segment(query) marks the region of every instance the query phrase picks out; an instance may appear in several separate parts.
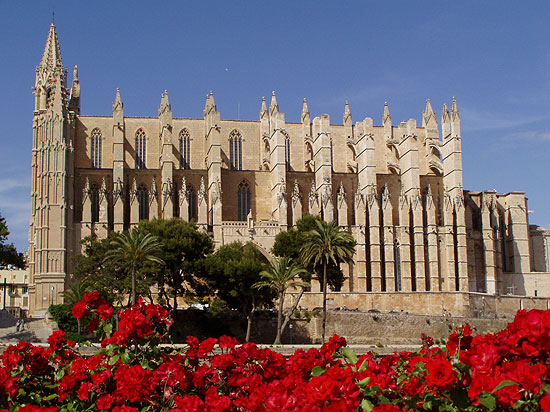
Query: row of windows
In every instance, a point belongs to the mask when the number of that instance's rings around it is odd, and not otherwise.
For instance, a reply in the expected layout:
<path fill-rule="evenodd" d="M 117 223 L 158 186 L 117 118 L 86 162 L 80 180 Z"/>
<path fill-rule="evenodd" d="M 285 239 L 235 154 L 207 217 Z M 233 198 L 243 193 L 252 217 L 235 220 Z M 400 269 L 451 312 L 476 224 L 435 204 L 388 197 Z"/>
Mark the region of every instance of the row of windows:
<path fill-rule="evenodd" d="M 237 193 L 238 199 L 238 221 L 245 221 L 251 209 L 251 197 L 250 186 L 248 182 L 244 181 L 239 184 Z M 145 185 L 141 184 L 137 190 L 137 195 L 139 214 L 139 220 L 145 220 L 149 219 L 149 191 Z M 99 192 L 99 188 L 95 183 L 90 187 L 91 217 L 91 222 L 99 222 L 100 199 Z M 197 219 L 197 196 L 193 186 L 187 186 L 188 213 L 189 219 Z"/>
<path fill-rule="evenodd" d="M 237 130 L 233 130 L 229 135 L 230 155 L 231 168 L 234 170 L 242 170 L 243 166 L 242 159 L 242 136 Z M 136 131 L 135 138 L 135 149 L 136 169 L 146 169 L 147 139 L 144 130 L 140 128 Z M 191 137 L 188 129 L 182 129 L 179 135 L 180 169 L 190 169 L 190 157 L 191 159 L 190 143 Z M 101 168 L 102 150 L 102 135 L 100 129 L 96 128 L 92 130 L 91 139 L 91 150 L 92 168 Z M 288 135 L 285 135 L 285 159 L 288 168 L 290 164 L 290 139 Z"/>

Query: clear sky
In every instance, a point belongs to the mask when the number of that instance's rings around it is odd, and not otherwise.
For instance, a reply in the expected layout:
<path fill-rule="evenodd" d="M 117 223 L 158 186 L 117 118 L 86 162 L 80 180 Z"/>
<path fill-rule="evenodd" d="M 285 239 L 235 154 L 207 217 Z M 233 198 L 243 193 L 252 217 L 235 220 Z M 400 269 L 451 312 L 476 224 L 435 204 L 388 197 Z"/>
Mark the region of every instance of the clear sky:
<path fill-rule="evenodd" d="M 167 88 L 175 117 L 201 117 L 206 95 L 212 89 L 222 119 L 258 119 L 261 99 L 275 89 L 280 109 L 289 121 L 299 121 L 303 97 L 307 97 L 312 117 L 328 112 L 333 123 L 341 123 L 345 100 L 349 100 L 354 122 L 370 116 L 380 126 L 384 102 L 388 101 L 393 123 L 415 117 L 420 125 L 425 100 L 429 97 L 440 121 L 442 105 L 456 96 L 462 122 L 464 186 L 467 190 L 523 191 L 527 195 L 531 223 L 550 228 L 549 158 L 550 138 L 550 5 L 543 1 L 320 1 L 295 0 L 287 1 L 88 1 L 0 1 L 0 28 L 3 40 L 0 74 L 4 82 L 0 96 L 0 213 L 7 218 L 11 240 L 23 252 L 27 247 L 30 206 L 32 121 L 35 69 L 42 55 L 53 11 L 63 59 L 71 77 L 73 64 L 79 66 L 82 114 L 111 116 L 116 87 L 121 90 L 126 116 L 156 116 L 162 92 Z"/>

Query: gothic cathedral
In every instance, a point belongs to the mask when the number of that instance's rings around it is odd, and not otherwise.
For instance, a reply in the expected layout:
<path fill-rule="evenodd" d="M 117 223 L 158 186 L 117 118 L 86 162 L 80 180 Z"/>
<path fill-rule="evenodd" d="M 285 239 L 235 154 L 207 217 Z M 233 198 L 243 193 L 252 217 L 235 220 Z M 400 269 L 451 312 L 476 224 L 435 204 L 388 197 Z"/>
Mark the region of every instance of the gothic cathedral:
<path fill-rule="evenodd" d="M 440 123 L 428 99 L 420 127 L 414 119 L 394 125 L 386 102 L 380 126 L 367 117 L 353 123 L 349 105 L 345 104 L 342 124 L 333 124 L 326 113 L 312 119 L 304 98 L 300 123 L 286 122 L 273 91 L 269 107 L 263 98 L 258 121 L 222 120 L 211 93 L 207 95 L 202 119 L 174 117 L 166 90 L 161 96 L 157 118 L 125 117 L 121 93 L 117 89 L 110 116 L 93 116 L 80 114 L 80 85 L 76 65 L 69 90 L 55 27 L 52 22 L 42 60 L 36 70 L 33 130 L 31 213 L 29 247 L 31 314 L 42 314 L 53 300 L 59 302 L 71 271 L 72 257 L 80 251 L 80 239 L 93 234 L 103 238 L 110 232 L 130 229 L 143 219 L 179 217 L 196 221 L 200 228 L 211 233 L 217 246 L 237 240 L 253 242 L 269 259 L 276 234 L 294 225 L 306 212 L 336 222 L 355 237 L 357 244 L 354 262 L 344 268 L 346 278 L 343 290 L 331 294 L 337 305 L 369 310 L 375 303 L 380 310 L 405 310 L 418 313 L 441 313 L 442 308 L 457 314 L 470 314 L 480 302 L 503 295 L 550 296 L 548 249 L 549 232 L 529 224 L 524 193 L 470 192 L 463 189 L 460 114 L 454 97 L 450 109 L 444 104 Z M 320 307 L 319 286 L 314 284 L 303 304 Z"/>

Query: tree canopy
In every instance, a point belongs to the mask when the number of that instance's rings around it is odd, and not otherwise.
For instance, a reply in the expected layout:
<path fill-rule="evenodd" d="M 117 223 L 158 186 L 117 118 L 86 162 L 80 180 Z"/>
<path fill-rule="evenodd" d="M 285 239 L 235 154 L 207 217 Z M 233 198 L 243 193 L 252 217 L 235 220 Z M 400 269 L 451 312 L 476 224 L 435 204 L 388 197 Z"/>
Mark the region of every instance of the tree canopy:
<path fill-rule="evenodd" d="M 10 233 L 8 229 L 7 223 L 4 217 L 0 215 L 0 269 L 6 268 L 9 266 L 13 266 L 22 269 L 25 267 L 25 258 L 23 254 L 18 252 L 13 244 L 8 244 L 7 239 Z"/>
<path fill-rule="evenodd" d="M 272 252 L 275 256 L 291 258 L 294 262 L 300 262 L 306 270 L 306 274 L 300 275 L 304 281 L 311 281 L 312 273 L 322 286 L 323 282 L 323 275 L 322 277 L 323 268 L 321 263 L 306 262 L 302 261 L 301 248 L 305 241 L 307 233 L 317 228 L 317 222 L 321 222 L 321 217 L 307 214 L 296 222 L 296 226 L 291 228 L 284 232 L 280 232 L 276 237 Z M 344 281 L 344 275 L 339 265 L 341 261 L 334 262 L 330 261 L 327 267 L 327 278 L 329 287 L 333 290 L 340 291 Z"/>
<path fill-rule="evenodd" d="M 159 256 L 164 262 L 162 266 L 153 268 L 152 273 L 158 283 L 160 295 L 168 306 L 173 309 L 177 309 L 177 297 L 193 294 L 206 294 L 207 284 L 203 277 L 204 269 L 204 259 L 213 252 L 213 240 L 207 233 L 200 231 L 194 222 L 187 222 L 179 218 L 166 219 L 155 219 L 148 221 L 141 221 L 138 227 L 139 232 L 152 234 L 158 238 L 162 246 Z M 173 302 L 171 306 L 169 297 Z"/>
<path fill-rule="evenodd" d="M 261 306 L 270 306 L 274 295 L 270 289 L 254 290 L 253 285 L 261 280 L 260 274 L 264 268 L 264 264 L 261 253 L 252 243 L 243 244 L 239 242 L 233 242 L 222 246 L 213 254 L 206 258 L 205 265 L 208 283 L 217 296 L 225 302 L 229 308 L 237 310 L 246 315 L 249 321 L 247 329 L 247 340 L 249 339 L 253 312 Z"/>

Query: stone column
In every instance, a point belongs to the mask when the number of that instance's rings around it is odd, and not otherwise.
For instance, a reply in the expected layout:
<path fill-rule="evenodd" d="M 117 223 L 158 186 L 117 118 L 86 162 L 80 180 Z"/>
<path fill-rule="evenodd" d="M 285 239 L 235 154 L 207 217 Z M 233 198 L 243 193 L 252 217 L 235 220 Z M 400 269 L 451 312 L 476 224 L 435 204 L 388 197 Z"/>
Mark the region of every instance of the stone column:
<path fill-rule="evenodd" d="M 399 226 L 397 229 L 397 239 L 396 248 L 398 248 L 399 254 L 399 272 L 401 276 L 401 290 L 407 292 L 412 291 L 412 275 L 410 235 L 410 206 L 406 195 L 402 191 L 399 200 Z M 396 261 L 396 269 L 398 263 Z"/>
<path fill-rule="evenodd" d="M 373 292 L 378 292 L 382 291 L 381 260 L 380 228 L 380 209 L 377 196 L 374 188 L 372 188 L 367 201 L 368 213 L 369 223 L 368 221 L 369 233 L 370 261 L 372 289 Z"/>
<path fill-rule="evenodd" d="M 442 240 L 443 251 L 442 255 L 444 258 L 441 263 L 442 269 L 442 278 L 445 279 L 445 284 L 443 290 L 448 291 L 456 291 L 455 262 L 454 227 L 454 218 L 453 214 L 454 210 L 454 206 L 451 198 L 448 192 L 445 190 L 443 204 L 443 210 L 444 226 L 441 231 L 443 235 Z"/>
<path fill-rule="evenodd" d="M 124 229 L 124 214 L 125 192 L 124 188 L 125 176 L 124 172 L 125 152 L 124 148 L 125 132 L 123 106 L 119 90 L 117 88 L 115 100 L 113 104 L 113 181 L 113 218 L 114 230 L 121 233 Z"/>
<path fill-rule="evenodd" d="M 319 117 L 314 118 L 313 123 L 313 145 L 315 169 L 315 180 L 317 192 L 320 198 L 323 215 L 323 219 L 328 222 L 334 220 L 334 209 L 332 195 L 332 171 L 331 154 L 330 119 L 328 114 L 324 114 Z"/>
<path fill-rule="evenodd" d="M 355 212 L 355 224 L 352 228 L 352 234 L 357 243 L 354 258 L 354 278 L 353 283 L 355 292 L 363 292 L 367 291 L 367 277 L 366 240 L 367 233 L 366 222 L 366 208 L 364 196 L 359 193 L 356 193 L 354 202 Z"/>
<path fill-rule="evenodd" d="M 172 107 L 168 99 L 168 93 L 165 89 L 160 102 L 160 106 L 158 111 L 159 115 L 159 132 L 161 144 L 160 162 L 161 178 L 161 215 L 163 219 L 169 219 L 174 216 L 174 193 L 173 180 L 174 160 L 172 154 L 174 151 L 174 145 L 172 141 Z"/>
<path fill-rule="evenodd" d="M 438 235 L 436 221 L 436 209 L 431 190 L 431 186 L 429 186 L 427 195 L 426 196 L 426 209 L 427 219 L 426 234 L 428 251 L 427 249 L 428 266 L 429 274 L 425 274 L 430 278 L 430 291 L 440 291 L 438 251 Z"/>
<path fill-rule="evenodd" d="M 385 291 L 391 292 L 395 291 L 395 272 L 394 249 L 394 238 L 393 215 L 393 208 L 391 202 L 390 194 L 386 185 L 382 191 L 381 200 L 381 207 L 383 226 L 383 246 L 385 275 Z M 384 291 L 384 283 L 382 287 Z"/>
<path fill-rule="evenodd" d="M 179 216 L 182 220 L 186 221 L 190 221 L 189 210 L 189 200 L 188 198 L 189 194 L 185 177 L 183 177 L 182 180 L 178 195 L 179 199 Z"/>
<path fill-rule="evenodd" d="M 486 290 L 488 294 L 496 294 L 496 281 L 495 258 L 495 242 L 493 230 L 491 226 L 492 202 L 492 198 L 487 196 L 486 193 L 482 193 L 481 200 L 482 230 L 486 279 Z"/>

